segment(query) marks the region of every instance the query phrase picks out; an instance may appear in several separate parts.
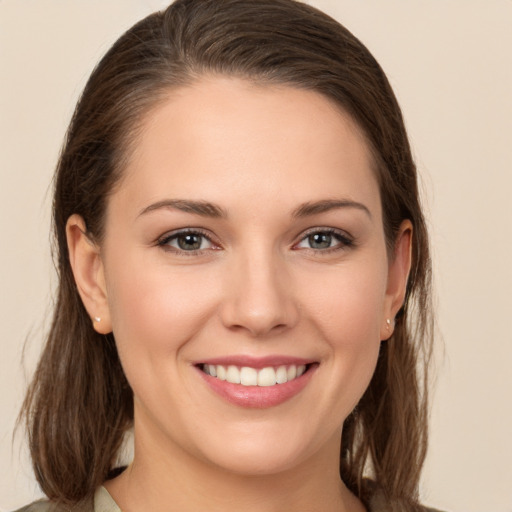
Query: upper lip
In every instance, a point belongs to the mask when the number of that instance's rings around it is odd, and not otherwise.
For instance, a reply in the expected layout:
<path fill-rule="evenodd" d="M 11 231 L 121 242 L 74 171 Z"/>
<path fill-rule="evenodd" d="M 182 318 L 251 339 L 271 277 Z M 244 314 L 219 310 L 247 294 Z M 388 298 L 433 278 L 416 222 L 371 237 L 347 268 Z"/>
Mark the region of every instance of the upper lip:
<path fill-rule="evenodd" d="M 299 357 L 283 355 L 272 355 L 261 357 L 257 357 L 246 355 L 229 355 L 231 356 L 209 358 L 195 362 L 194 365 L 200 365 L 204 364 L 213 365 L 248 367 L 259 369 L 267 367 L 273 367 L 295 365 L 305 365 L 317 362 L 313 359 L 308 359 Z"/>

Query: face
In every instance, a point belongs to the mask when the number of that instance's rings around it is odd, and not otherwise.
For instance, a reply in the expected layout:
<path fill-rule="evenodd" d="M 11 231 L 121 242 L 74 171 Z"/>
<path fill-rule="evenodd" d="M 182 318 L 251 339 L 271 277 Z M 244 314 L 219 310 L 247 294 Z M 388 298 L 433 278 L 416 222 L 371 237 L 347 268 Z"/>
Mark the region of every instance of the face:
<path fill-rule="evenodd" d="M 353 121 L 318 93 L 288 87 L 258 86 L 244 81 L 215 78 L 170 93 L 169 98 L 148 115 L 121 183 L 109 200 L 104 241 L 89 273 L 97 291 L 81 292 L 91 316 L 103 317 L 99 330 L 113 330 L 122 364 L 135 396 L 136 457 L 145 452 L 192 459 L 244 474 L 276 473 L 315 459 L 338 458 L 342 424 L 367 388 L 375 367 L 381 340 L 391 335 L 385 323 L 400 306 L 406 264 L 398 258 L 388 260 L 384 235 L 379 192 L 367 146 Z"/>

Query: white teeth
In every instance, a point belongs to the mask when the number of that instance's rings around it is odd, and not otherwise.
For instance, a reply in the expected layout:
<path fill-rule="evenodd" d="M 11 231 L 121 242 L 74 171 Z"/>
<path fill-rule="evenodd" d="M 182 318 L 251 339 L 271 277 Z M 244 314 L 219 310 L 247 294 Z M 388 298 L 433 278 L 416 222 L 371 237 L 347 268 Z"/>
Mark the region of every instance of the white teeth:
<path fill-rule="evenodd" d="M 279 384 L 286 383 L 288 380 L 287 374 L 287 370 L 285 366 L 281 366 L 277 369 L 276 374 L 276 382 Z"/>
<path fill-rule="evenodd" d="M 235 366 L 228 366 L 228 368 L 226 374 L 226 381 L 236 384 L 240 384 L 240 370 Z"/>
<path fill-rule="evenodd" d="M 276 384 L 276 373 L 273 367 L 267 367 L 262 369 L 258 373 L 258 386 L 272 386 Z"/>
<path fill-rule="evenodd" d="M 218 365 L 217 364 L 216 369 L 217 378 L 224 381 L 226 380 L 226 370 L 224 366 Z"/>
<path fill-rule="evenodd" d="M 278 367 L 266 367 L 258 370 L 251 367 L 245 367 L 239 368 L 233 365 L 228 366 L 204 364 L 202 367 L 203 371 L 209 375 L 228 382 L 248 386 L 258 386 L 265 387 L 288 382 L 303 375 L 306 370 L 306 365 L 290 365 L 288 366 L 282 365 Z"/>
<path fill-rule="evenodd" d="M 245 386 L 254 386 L 258 384 L 258 373 L 256 369 L 248 367 L 242 367 L 240 371 L 240 383 Z"/>

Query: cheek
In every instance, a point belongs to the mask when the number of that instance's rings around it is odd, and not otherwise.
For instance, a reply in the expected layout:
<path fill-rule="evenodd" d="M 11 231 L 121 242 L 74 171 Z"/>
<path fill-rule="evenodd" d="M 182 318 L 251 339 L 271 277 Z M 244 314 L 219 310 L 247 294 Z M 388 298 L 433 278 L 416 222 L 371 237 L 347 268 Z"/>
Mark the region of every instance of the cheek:
<path fill-rule="evenodd" d="M 332 347 L 341 344 L 356 348 L 367 342 L 380 341 L 380 331 L 386 295 L 387 273 L 387 266 L 378 259 L 374 261 L 369 261 L 356 262 L 352 265 L 346 265 L 330 271 L 322 278 L 315 279 L 316 286 L 308 288 L 307 292 L 303 293 L 303 300 L 307 305 L 304 309 L 310 312 L 312 321 L 317 323 L 318 329 L 322 331 Z"/>
<path fill-rule="evenodd" d="M 190 271 L 186 268 L 175 270 L 161 265 L 125 262 L 121 267 L 115 268 L 107 283 L 108 294 L 113 330 L 120 352 L 127 350 L 158 360 L 161 356 L 168 355 L 179 356 L 179 350 L 203 325 L 214 309 L 215 298 L 213 292 L 216 288 L 213 277 L 204 272 Z"/>
<path fill-rule="evenodd" d="M 188 369 L 186 348 L 195 337 L 215 310 L 215 302 L 213 277 L 197 271 L 193 273 L 183 269 L 179 273 L 157 265 L 149 266 L 130 265 L 126 261 L 122 268 L 118 267 L 110 276 L 109 299 L 113 331 L 122 367 L 134 393 L 139 416 L 142 407 L 152 418 L 151 423 L 160 424 L 163 431 L 175 423 L 158 412 L 165 403 L 175 416 L 181 411 L 185 411 L 191 407 L 184 386 L 187 381 L 185 377 Z M 184 392 L 173 392 L 179 388 Z"/>
<path fill-rule="evenodd" d="M 322 348 L 328 373 L 332 378 L 333 393 L 328 395 L 332 409 L 340 412 L 337 419 L 343 421 L 356 405 L 368 386 L 374 372 L 381 344 L 380 335 L 383 308 L 386 294 L 387 267 L 377 262 L 364 265 L 364 271 L 356 266 L 340 268 L 335 272 L 330 272 L 323 281 L 323 287 L 316 286 L 313 291 L 306 295 L 303 311 L 308 313 L 309 319 L 319 337 L 318 343 Z"/>

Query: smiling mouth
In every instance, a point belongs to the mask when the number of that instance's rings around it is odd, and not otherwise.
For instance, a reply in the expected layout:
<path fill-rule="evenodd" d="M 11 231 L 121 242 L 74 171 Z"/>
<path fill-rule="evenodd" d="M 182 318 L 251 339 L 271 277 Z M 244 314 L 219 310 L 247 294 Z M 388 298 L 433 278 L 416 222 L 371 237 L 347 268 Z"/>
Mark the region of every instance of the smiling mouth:
<path fill-rule="evenodd" d="M 239 384 L 243 386 L 250 386 L 269 387 L 290 382 L 298 378 L 308 371 L 311 365 L 293 365 L 268 366 L 258 369 L 246 366 L 240 367 L 233 365 L 223 365 L 203 364 L 198 366 L 204 373 L 219 380 L 228 382 L 234 384 Z"/>

